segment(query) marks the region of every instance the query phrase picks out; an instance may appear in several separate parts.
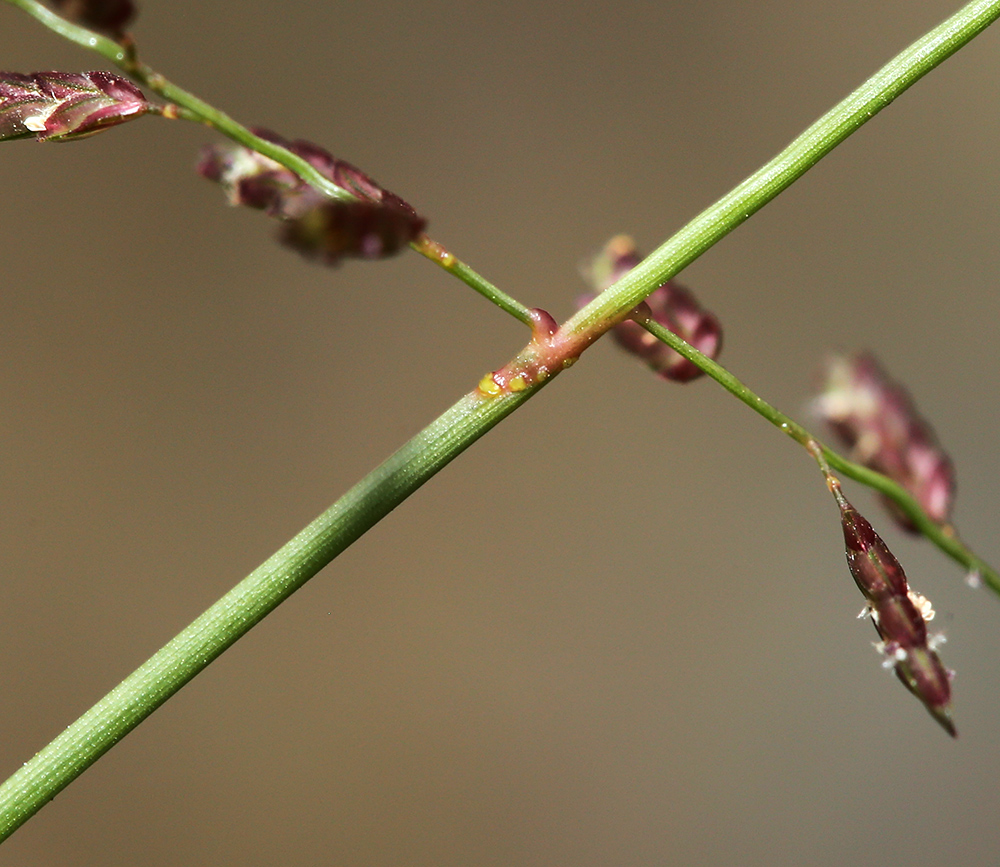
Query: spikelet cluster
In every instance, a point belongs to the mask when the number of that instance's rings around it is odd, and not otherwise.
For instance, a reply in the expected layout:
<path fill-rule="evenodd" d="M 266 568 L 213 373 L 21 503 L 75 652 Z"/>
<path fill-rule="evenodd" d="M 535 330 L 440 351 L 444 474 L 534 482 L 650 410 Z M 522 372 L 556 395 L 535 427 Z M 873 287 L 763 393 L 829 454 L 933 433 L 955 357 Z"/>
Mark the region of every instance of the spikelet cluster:
<path fill-rule="evenodd" d="M 689 289 L 669 280 L 657 288 L 637 310 L 638 314 L 648 316 L 712 359 L 716 359 L 722 350 L 722 328 L 716 317 L 701 307 Z M 678 382 L 688 382 L 703 374 L 701 369 L 653 336 L 631 318 L 616 325 L 613 330 L 614 337 L 622 347 L 641 358 L 663 378 Z M 598 291 L 603 291 L 639 264 L 641 258 L 631 238 L 618 235 L 610 241 L 587 270 L 590 281 Z"/>
<path fill-rule="evenodd" d="M 355 196 L 354 201 L 333 200 L 307 184 L 291 171 L 268 158 L 242 146 L 210 146 L 203 149 L 197 168 L 202 176 L 219 183 L 226 189 L 231 203 L 259 209 L 280 220 L 279 241 L 308 257 L 333 266 L 346 256 L 373 259 L 391 255 L 416 238 L 426 226 L 426 220 L 401 198 L 382 188 L 363 172 L 312 143 L 300 140 L 289 141 L 268 130 L 255 129 L 258 136 L 286 148 L 302 158 L 335 184 Z"/>
<path fill-rule="evenodd" d="M 911 493 L 931 519 L 941 524 L 949 522 L 955 494 L 955 477 L 952 463 L 940 446 L 932 427 L 919 413 L 905 388 L 891 379 L 871 352 L 831 357 L 827 362 L 822 390 L 815 403 L 820 414 L 851 452 L 851 458 L 893 479 Z M 911 521 L 890 501 L 883 498 L 894 519 L 908 531 L 916 530 Z"/>
<path fill-rule="evenodd" d="M 848 564 L 853 578 L 867 601 L 867 610 L 880 637 L 879 648 L 899 679 L 924 705 L 937 722 L 952 736 L 956 736 L 951 709 L 951 674 L 944 667 L 935 649 L 937 639 L 928 636 L 927 622 L 933 615 L 933 609 L 925 598 L 911 590 L 901 565 L 869 523 L 845 498 L 836 479 L 827 475 L 828 485 L 840 508 Z"/>

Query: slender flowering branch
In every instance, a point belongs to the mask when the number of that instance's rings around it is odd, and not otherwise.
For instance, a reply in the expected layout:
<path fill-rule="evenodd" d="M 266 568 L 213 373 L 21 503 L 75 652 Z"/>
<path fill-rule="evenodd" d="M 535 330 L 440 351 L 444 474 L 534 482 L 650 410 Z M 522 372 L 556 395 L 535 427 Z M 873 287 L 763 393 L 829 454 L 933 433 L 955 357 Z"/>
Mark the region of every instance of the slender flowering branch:
<path fill-rule="evenodd" d="M 901 54 L 762 169 L 690 223 L 649 258 L 559 328 L 541 310 L 531 313 L 533 340 L 511 363 L 483 379 L 479 386 L 361 482 L 21 768 L 0 787 L 0 839 L 5 838 L 268 613 L 450 461 L 540 389 L 599 336 L 625 318 L 650 293 L 782 191 L 889 102 L 1000 16 L 1000 0 L 975 0 Z M 99 52 L 181 107 L 178 115 L 188 112 L 236 140 L 268 156 L 324 190 L 329 182 L 283 148 L 274 147 L 133 60 L 125 47 L 61 19 L 33 0 L 7 0 L 73 41 Z M 776 412 L 720 367 L 717 372 L 728 379 L 743 401 Z M 915 504 L 897 491 L 894 497 L 926 534 L 928 521 Z M 863 482 L 879 488 L 885 479 L 868 470 Z M 797 438 L 798 427 L 788 419 L 786 431 Z M 830 463 L 847 473 L 831 456 Z"/>
<path fill-rule="evenodd" d="M 830 467 L 880 493 L 894 504 L 913 527 L 971 574 L 975 574 L 996 593 L 1000 596 L 1000 574 L 962 542 L 953 526 L 936 522 L 925 512 L 918 500 L 901 485 L 888 477 L 865 466 L 847 459 L 823 443 L 801 425 L 763 399 L 725 368 L 690 345 L 668 329 L 649 318 L 637 321 L 658 339 L 702 369 L 707 375 L 756 412 L 811 452 L 813 447 L 819 448 Z"/>
<path fill-rule="evenodd" d="M 497 306 L 530 327 L 534 324 L 531 310 L 492 284 L 438 243 L 427 236 L 423 234 L 410 244 L 412 248 L 451 274 L 482 295 Z"/>
<path fill-rule="evenodd" d="M 974 0 L 898 55 L 855 91 L 818 120 L 773 159 L 688 224 L 628 274 L 576 314 L 568 326 L 584 340 L 596 338 L 609 327 L 608 319 L 618 321 L 651 293 L 764 206 L 898 96 L 1000 17 L 1000 0 Z M 137 60 L 134 52 L 102 35 L 69 22 L 35 0 L 6 0 L 65 38 L 98 53 L 181 109 L 176 116 L 199 121 L 290 169 L 312 185 L 337 199 L 348 195 L 309 164 L 286 149 L 262 139 L 220 111 L 182 89 Z M 464 266 L 447 269 L 471 285 L 471 270 Z"/>
<path fill-rule="evenodd" d="M 82 47 L 93 50 L 170 103 L 166 110 L 159 111 L 163 116 L 201 123 L 212 128 L 236 142 L 270 159 L 293 172 L 316 189 L 337 200 L 349 201 L 355 198 L 352 192 L 334 183 L 306 159 L 281 144 L 258 135 L 226 114 L 175 84 L 139 60 L 131 41 L 121 44 L 104 35 L 72 22 L 54 12 L 36 0 L 5 0 L 26 12 L 51 30 Z M 412 243 L 414 249 L 452 274 L 506 312 L 528 325 L 532 324 L 530 309 L 504 293 L 443 247 L 425 235 Z"/>
<path fill-rule="evenodd" d="M 94 51 L 179 109 L 167 115 L 197 121 L 213 128 L 230 138 L 292 170 L 310 184 L 334 199 L 350 200 L 354 198 L 349 192 L 331 182 L 307 161 L 281 146 L 260 137 L 224 113 L 171 82 L 138 59 L 132 47 L 120 44 L 109 38 L 65 19 L 35 0 L 5 0 L 27 13 L 58 34 L 83 47 Z"/>

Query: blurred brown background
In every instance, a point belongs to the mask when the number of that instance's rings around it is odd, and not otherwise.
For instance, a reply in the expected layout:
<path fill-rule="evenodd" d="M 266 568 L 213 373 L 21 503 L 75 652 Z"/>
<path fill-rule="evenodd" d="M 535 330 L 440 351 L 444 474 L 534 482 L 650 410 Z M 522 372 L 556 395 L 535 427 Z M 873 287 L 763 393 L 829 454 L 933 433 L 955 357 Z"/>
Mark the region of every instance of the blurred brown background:
<path fill-rule="evenodd" d="M 882 865 L 996 865 L 1000 840 L 1000 600 L 965 586 L 961 570 L 925 543 L 901 538 L 857 485 L 847 487 L 936 606 L 955 680 L 959 741 L 952 743 L 879 662 L 843 557 L 837 511 L 808 457 L 709 381 L 681 387 L 659 381 L 609 344 L 596 346 L 583 361 L 433 480 L 82 776 L 0 849 L 0 865 Z M 0 678 L 0 775 L 19 765 L 388 454 L 522 346 L 524 329 L 417 255 L 325 271 L 275 246 L 261 214 L 226 208 L 221 192 L 191 171 L 207 129 L 149 119 L 75 145 L 7 144 L 0 151 L 3 247 L 0 298 Z M 134 31 L 145 60 L 241 120 L 316 141 L 359 165 L 431 217 L 431 234 L 519 299 L 565 318 L 583 289 L 577 265 L 614 233 L 631 232 L 648 251 L 763 162 L 891 56 L 957 8 L 945 0 L 870 2 L 365 3 L 146 2 Z M 958 526 L 983 555 L 997 563 L 998 298 L 1000 29 L 992 29 L 930 76 L 681 277 L 725 323 L 727 365 L 781 407 L 803 417 L 812 379 L 826 349 L 871 346 L 910 386 L 959 466 Z M 96 69 L 100 62 L 2 4 L 0 69 Z"/>

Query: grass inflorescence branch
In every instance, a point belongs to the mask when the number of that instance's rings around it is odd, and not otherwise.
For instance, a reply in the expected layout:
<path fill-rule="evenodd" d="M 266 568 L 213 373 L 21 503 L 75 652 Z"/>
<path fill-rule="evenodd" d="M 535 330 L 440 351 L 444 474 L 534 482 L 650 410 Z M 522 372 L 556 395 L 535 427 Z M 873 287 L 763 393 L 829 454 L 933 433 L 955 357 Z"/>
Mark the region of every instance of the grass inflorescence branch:
<path fill-rule="evenodd" d="M 433 262 L 512 316 L 530 327 L 534 324 L 530 309 L 492 284 L 436 241 L 425 235 L 422 235 L 410 244 L 413 249 Z"/>
<path fill-rule="evenodd" d="M 334 183 L 307 160 L 287 147 L 263 137 L 198 97 L 177 85 L 138 59 L 134 44 L 130 41 L 120 43 L 104 35 L 69 21 L 36 0 L 6 0 L 61 36 L 100 55 L 137 81 L 167 101 L 169 106 L 154 111 L 164 116 L 196 122 L 208 126 L 241 145 L 266 157 L 293 172 L 314 188 L 336 200 L 351 200 L 355 198 L 352 192 Z M 529 308 L 503 292 L 435 241 L 423 234 L 410 246 L 529 327 L 532 321 Z"/>
<path fill-rule="evenodd" d="M 830 467 L 886 496 L 901 509 L 917 530 L 941 550 L 965 568 L 968 572 L 977 574 L 995 593 L 1000 594 L 1000 574 L 965 545 L 950 524 L 942 524 L 931 519 L 920 504 L 902 485 L 882 474 L 846 458 L 822 442 L 801 425 L 762 398 L 720 364 L 697 350 L 664 326 L 650 319 L 642 319 L 638 322 L 659 340 L 696 365 L 720 385 L 756 412 L 781 430 L 812 454 L 817 448 Z"/>
<path fill-rule="evenodd" d="M 36 0 L 5 0 L 26 12 L 51 30 L 71 41 L 102 56 L 131 77 L 180 109 L 172 114 L 178 117 L 199 122 L 211 127 L 235 141 L 264 155 L 293 171 L 322 192 L 335 199 L 353 198 L 349 193 L 326 178 L 305 160 L 282 147 L 260 137 L 222 112 L 180 87 L 138 60 L 133 46 L 120 44 L 104 35 L 76 24 L 60 16 Z"/>

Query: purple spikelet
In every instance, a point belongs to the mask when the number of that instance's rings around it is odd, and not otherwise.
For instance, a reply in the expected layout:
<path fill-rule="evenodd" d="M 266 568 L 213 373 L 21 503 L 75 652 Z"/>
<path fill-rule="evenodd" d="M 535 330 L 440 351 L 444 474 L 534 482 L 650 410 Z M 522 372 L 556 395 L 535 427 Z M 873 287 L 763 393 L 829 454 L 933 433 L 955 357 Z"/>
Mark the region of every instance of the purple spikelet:
<path fill-rule="evenodd" d="M 0 71 L 0 140 L 35 136 L 39 141 L 62 141 L 82 138 L 145 114 L 150 107 L 142 92 L 133 84 L 120 76 L 101 70 L 88 72 L 74 73 L 56 71 L 27 74 Z"/>
<path fill-rule="evenodd" d="M 828 360 L 823 388 L 815 404 L 820 414 L 852 453 L 853 459 L 895 480 L 917 500 L 930 518 L 941 525 L 949 522 L 955 494 L 955 479 L 952 463 L 941 447 L 931 426 L 919 413 L 905 388 L 891 379 L 871 353 L 864 352 L 851 355 L 833 357 Z M 883 499 L 892 516 L 904 529 L 915 532 L 914 524 L 890 500 Z"/>
<path fill-rule="evenodd" d="M 370 259 L 389 256 L 416 238 L 426 226 L 426 220 L 401 198 L 382 188 L 362 171 L 308 141 L 288 141 L 271 131 L 258 129 L 253 131 L 262 138 L 281 145 L 304 159 L 331 181 L 357 198 L 349 201 L 333 200 L 311 187 L 289 170 L 268 158 L 241 146 L 213 146 L 204 148 L 197 169 L 201 175 L 220 184 L 227 190 L 231 203 L 260 209 L 282 221 L 279 240 L 308 258 L 332 265 L 349 256 Z"/>
<path fill-rule="evenodd" d="M 716 317 L 701 307 L 689 289 L 669 280 L 657 288 L 638 309 L 639 313 L 648 316 L 712 359 L 716 359 L 722 350 L 722 328 Z M 614 337 L 622 347 L 641 358 L 663 378 L 678 382 L 688 382 L 702 375 L 702 370 L 656 338 L 631 318 L 616 325 L 613 330 Z M 602 292 L 642 261 L 632 239 L 626 236 L 617 236 L 610 241 L 589 268 L 589 277 L 597 290 Z"/>
<path fill-rule="evenodd" d="M 923 704 L 935 720 L 953 737 L 957 735 L 951 712 L 951 675 L 943 665 L 934 648 L 939 638 L 929 638 L 926 623 L 933 615 L 933 609 L 926 599 L 910 589 L 901 565 L 869 523 L 844 497 L 837 479 L 827 474 L 828 485 L 840 508 L 848 564 L 853 578 L 867 601 L 867 610 L 880 637 L 879 649 L 884 653 L 887 666 L 893 667 L 898 678 Z"/>

